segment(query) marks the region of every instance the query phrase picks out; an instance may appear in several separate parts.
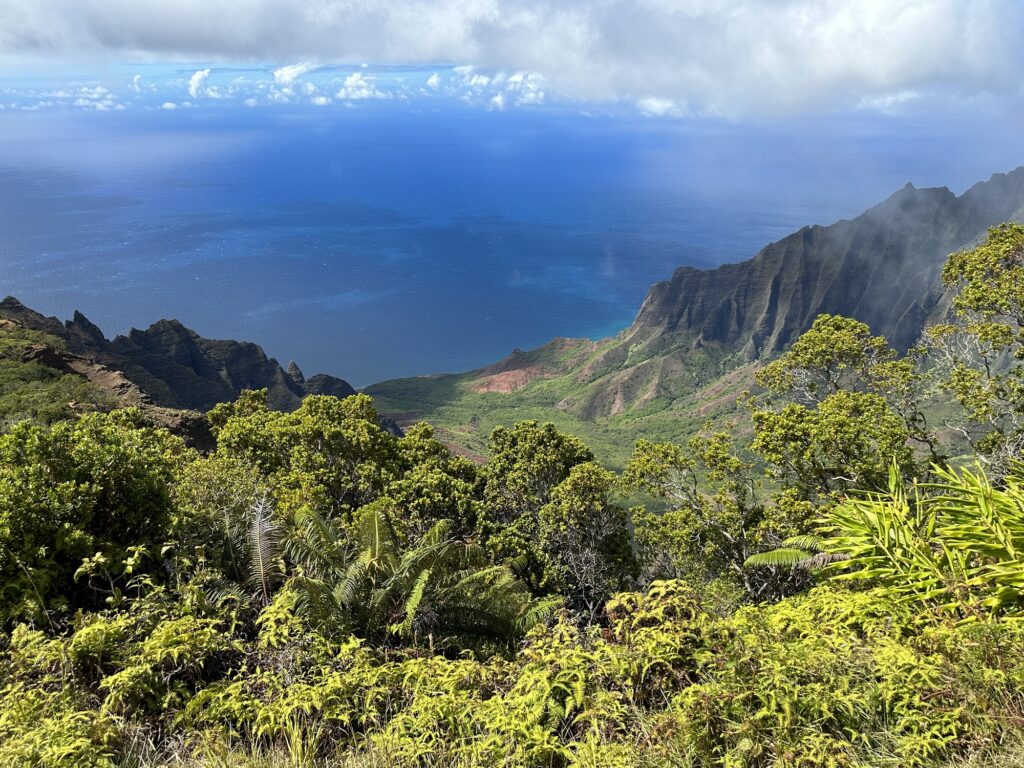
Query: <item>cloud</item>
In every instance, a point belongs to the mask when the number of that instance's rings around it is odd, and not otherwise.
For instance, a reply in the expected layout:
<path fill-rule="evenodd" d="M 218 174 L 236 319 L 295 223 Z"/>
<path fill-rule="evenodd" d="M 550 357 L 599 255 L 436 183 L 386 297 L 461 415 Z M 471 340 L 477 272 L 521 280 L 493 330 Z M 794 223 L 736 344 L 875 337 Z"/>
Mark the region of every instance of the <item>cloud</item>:
<path fill-rule="evenodd" d="M 515 103 L 520 106 L 545 103 L 545 82 L 544 77 L 536 73 L 518 72 L 506 79 L 506 89 L 515 99 Z"/>
<path fill-rule="evenodd" d="M 440 85 L 441 80 L 439 75 L 436 71 L 429 76 L 425 82 L 426 86 L 432 89 L 437 89 Z"/>
<path fill-rule="evenodd" d="M 167 101 L 160 105 L 160 109 L 170 111 L 176 110 L 179 107 L 176 103 Z"/>
<path fill-rule="evenodd" d="M 674 116 L 680 116 L 684 113 L 671 99 L 667 99 L 655 97 L 646 97 L 637 100 L 636 104 L 637 108 L 645 115 L 657 117 Z"/>
<path fill-rule="evenodd" d="M 189 81 L 188 88 L 189 95 L 193 98 L 198 98 L 207 94 L 208 90 L 207 85 L 207 81 L 212 71 L 208 68 L 194 72 Z"/>
<path fill-rule="evenodd" d="M 615 101 L 630 104 L 656 98 L 687 106 L 688 114 L 788 113 L 842 108 L 887 109 L 905 93 L 922 94 L 918 102 L 901 101 L 902 109 L 935 98 L 971 98 L 981 95 L 1022 100 L 1018 74 L 1024 69 L 1024 4 L 1017 0 L 591 0 L 582 3 L 559 0 L 307 0 L 218 0 L 217 4 L 195 0 L 0 0 L 0 63 L 44 57 L 78 59 L 92 55 L 115 60 L 130 56 L 162 60 L 237 61 L 299 61 L 274 71 L 276 84 L 285 88 L 318 62 L 432 65 L 441 60 L 477 65 L 458 74 L 465 86 L 480 89 L 493 72 L 532 72 L 543 78 L 545 96 L 582 102 Z M 509 94 L 507 99 L 530 103 L 541 98 L 536 95 Z"/>
<path fill-rule="evenodd" d="M 337 98 L 347 100 L 382 99 L 390 98 L 391 94 L 378 89 L 373 85 L 372 80 L 359 72 L 348 75 L 337 94 Z"/>
<path fill-rule="evenodd" d="M 273 75 L 275 82 L 279 85 L 284 86 L 288 86 L 294 83 L 298 78 L 307 73 L 317 69 L 317 66 L 309 62 L 301 62 L 295 64 L 284 66 L 274 70 Z"/>

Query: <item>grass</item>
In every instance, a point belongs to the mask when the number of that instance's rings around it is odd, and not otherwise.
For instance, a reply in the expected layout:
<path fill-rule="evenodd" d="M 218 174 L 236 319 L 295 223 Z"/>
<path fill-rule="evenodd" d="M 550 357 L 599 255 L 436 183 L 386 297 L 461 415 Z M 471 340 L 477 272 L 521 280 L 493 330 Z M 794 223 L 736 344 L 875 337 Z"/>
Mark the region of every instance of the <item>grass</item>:
<path fill-rule="evenodd" d="M 495 427 L 530 419 L 553 423 L 559 430 L 580 437 L 593 449 L 599 461 L 613 469 L 623 469 L 638 438 L 683 442 L 709 421 L 723 422 L 737 413 L 736 399 L 753 383 L 750 367 L 728 374 L 697 390 L 679 394 L 675 399 L 662 398 L 615 416 L 587 419 L 557 405 L 569 396 L 576 397 L 586 387 L 575 380 L 575 371 L 535 381 L 512 393 L 476 392 L 471 388 L 477 377 L 472 373 L 393 380 L 374 385 L 365 391 L 374 398 L 378 410 L 404 424 L 425 421 L 438 428 L 440 438 L 454 447 L 476 456 L 485 455 L 488 436 Z"/>

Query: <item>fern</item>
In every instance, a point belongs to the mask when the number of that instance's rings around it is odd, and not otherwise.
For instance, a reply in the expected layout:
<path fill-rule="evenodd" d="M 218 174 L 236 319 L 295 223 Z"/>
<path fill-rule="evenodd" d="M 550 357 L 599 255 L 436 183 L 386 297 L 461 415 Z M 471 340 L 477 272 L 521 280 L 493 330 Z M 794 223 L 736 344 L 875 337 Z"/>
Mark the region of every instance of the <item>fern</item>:
<path fill-rule="evenodd" d="M 282 552 L 283 530 L 275 519 L 272 506 L 268 499 L 261 499 L 253 507 L 248 528 L 248 540 L 250 552 L 249 563 L 249 579 L 259 603 L 263 605 L 269 603 L 276 585 L 281 579 L 281 571 L 278 565 Z"/>

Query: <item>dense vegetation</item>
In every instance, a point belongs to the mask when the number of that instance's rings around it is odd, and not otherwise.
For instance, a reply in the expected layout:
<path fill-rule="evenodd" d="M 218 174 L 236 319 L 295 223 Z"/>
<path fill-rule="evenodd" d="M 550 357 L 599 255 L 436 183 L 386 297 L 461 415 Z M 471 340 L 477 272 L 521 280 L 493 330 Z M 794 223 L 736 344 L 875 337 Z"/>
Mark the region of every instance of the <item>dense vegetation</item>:
<path fill-rule="evenodd" d="M 997 227 L 979 248 L 952 256 L 944 276 L 953 298 L 950 318 L 905 358 L 858 321 L 825 315 L 781 357 L 761 370 L 743 405 L 750 424 L 698 430 L 686 446 L 639 440 L 623 473 L 606 470 L 582 441 L 534 420 L 493 430 L 483 465 L 452 455 L 425 424 L 397 438 L 381 428 L 370 398 L 310 396 L 291 414 L 269 410 L 264 392 L 250 392 L 209 412 L 217 448 L 204 456 L 130 410 L 79 415 L 39 407 L 0 434 L 0 763 L 32 766 L 806 766 L 1010 764 L 1024 735 L 1024 393 L 1024 227 Z M 40 388 L 30 374 L 1 394 L 4 411 Z M 939 425 L 928 406 L 941 390 L 950 402 Z"/>
<path fill-rule="evenodd" d="M 76 410 L 90 410 L 105 404 L 101 393 L 79 376 L 57 370 L 33 359 L 33 352 L 43 348 L 63 349 L 63 342 L 49 335 L 29 330 L 0 319 L 0 429 L 6 429 L 21 421 L 30 420 L 42 424 L 49 424 L 71 417 Z"/>

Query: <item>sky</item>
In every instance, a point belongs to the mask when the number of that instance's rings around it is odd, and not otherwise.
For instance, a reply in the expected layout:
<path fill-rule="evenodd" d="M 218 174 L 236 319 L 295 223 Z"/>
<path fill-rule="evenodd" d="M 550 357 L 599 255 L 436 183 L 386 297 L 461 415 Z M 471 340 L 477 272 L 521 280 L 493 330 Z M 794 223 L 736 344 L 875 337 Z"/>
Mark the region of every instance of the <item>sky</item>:
<path fill-rule="evenodd" d="M 469 98 L 495 109 L 534 105 L 554 99 L 582 104 L 628 105 L 652 116 L 719 115 L 734 118 L 844 109 L 886 111 L 988 101 L 1018 104 L 1022 97 L 1024 5 L 1017 0 L 557 0 L 161 0 L 0 0 L 0 64 L 5 72 L 32 78 L 48 72 L 118 69 L 125 62 L 204 62 L 185 81 L 163 91 L 158 106 L 225 98 L 263 102 L 304 100 L 316 105 L 384 98 Z M 460 66 L 422 72 L 399 83 L 382 83 L 353 71 L 327 84 L 308 77 L 318 66 L 340 64 Z M 271 83 L 226 82 L 217 72 L 224 65 L 277 63 Z M 153 101 L 94 91 L 73 96 L 82 108 L 114 108 Z M 133 85 L 149 85 L 142 70 L 131 75 Z M 40 99 L 64 104 L 59 95 Z"/>
<path fill-rule="evenodd" d="M 472 368 L 559 335 L 601 337 L 628 325 L 649 286 L 682 265 L 707 267 L 751 257 L 763 245 L 803 226 L 855 215 L 908 182 L 962 191 L 975 182 L 1024 163 L 1024 3 L 1014 0 L 432 0 L 217 0 L 0 0 L 0 291 L 62 318 L 79 308 L 111 335 L 174 316 L 208 337 L 256 340 L 277 358 L 364 384 L 390 377 Z"/>

